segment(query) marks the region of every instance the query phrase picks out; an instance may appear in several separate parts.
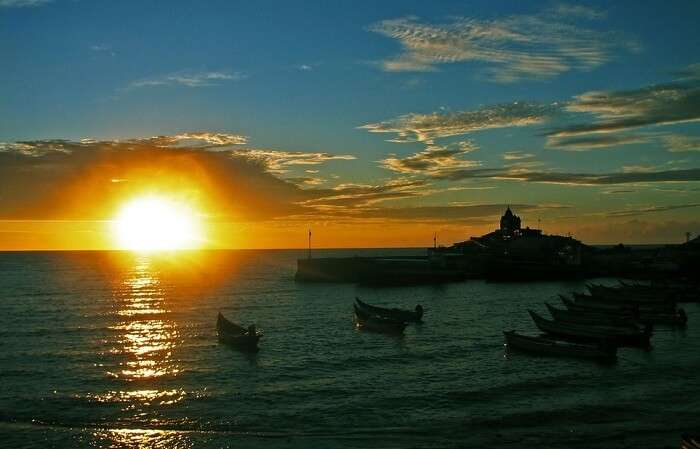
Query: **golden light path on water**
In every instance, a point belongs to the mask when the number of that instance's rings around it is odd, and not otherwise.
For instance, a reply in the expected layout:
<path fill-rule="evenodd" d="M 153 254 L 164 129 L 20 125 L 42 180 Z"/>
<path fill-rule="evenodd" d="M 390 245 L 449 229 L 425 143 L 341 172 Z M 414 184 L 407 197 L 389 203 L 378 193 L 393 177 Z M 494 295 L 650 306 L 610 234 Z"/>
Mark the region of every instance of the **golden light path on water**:
<path fill-rule="evenodd" d="M 152 254 L 135 254 L 131 268 L 124 271 L 124 275 L 114 283 L 113 298 L 117 322 L 108 328 L 116 333 L 109 353 L 118 361 L 107 373 L 120 388 L 92 397 L 96 402 L 118 403 L 129 427 L 100 429 L 93 432 L 94 446 L 125 447 L 192 447 L 186 433 L 157 429 L 163 425 L 161 412 L 164 407 L 171 406 L 183 400 L 187 394 L 184 390 L 172 387 L 172 383 L 164 382 L 177 376 L 181 371 L 180 364 L 173 354 L 182 340 L 177 325 L 170 317 L 171 312 L 168 307 L 168 289 L 164 286 L 159 271 L 152 265 Z M 161 388 L 167 384 L 170 388 Z"/>

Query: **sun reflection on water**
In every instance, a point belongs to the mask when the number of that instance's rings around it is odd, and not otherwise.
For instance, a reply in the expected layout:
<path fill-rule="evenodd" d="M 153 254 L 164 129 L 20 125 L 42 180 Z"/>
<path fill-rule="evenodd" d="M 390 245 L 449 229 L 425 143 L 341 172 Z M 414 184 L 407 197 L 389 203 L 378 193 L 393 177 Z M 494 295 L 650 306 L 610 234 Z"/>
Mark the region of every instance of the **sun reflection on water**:
<path fill-rule="evenodd" d="M 109 443 L 107 447 L 161 448 L 190 448 L 194 446 L 185 432 L 147 429 L 110 429 L 95 431 L 92 436 L 97 446 L 101 447 L 103 443 Z"/>
<path fill-rule="evenodd" d="M 118 308 L 117 313 L 121 318 L 121 322 L 109 328 L 119 333 L 116 346 L 112 348 L 112 353 L 125 356 L 125 360 L 120 363 L 121 370 L 117 372 L 109 372 L 111 376 L 131 381 L 158 378 L 169 375 L 176 375 L 181 371 L 173 357 L 173 352 L 180 338 L 176 324 L 167 318 L 169 311 L 165 306 L 165 291 L 156 270 L 152 269 L 148 256 L 143 255 L 138 258 L 133 268 L 115 290 L 115 297 Z"/>
<path fill-rule="evenodd" d="M 173 381 L 182 370 L 176 355 L 182 336 L 167 304 L 172 304 L 172 286 L 168 286 L 157 267 L 153 266 L 149 255 L 138 255 L 129 269 L 124 270 L 120 279 L 114 279 L 113 298 L 115 322 L 109 328 L 113 336 L 109 340 L 108 357 L 114 362 L 108 364 L 107 375 L 119 382 L 120 386 L 104 393 L 89 396 L 89 400 L 104 403 L 118 404 L 122 413 L 119 423 L 132 423 L 140 428 L 101 429 L 93 433 L 93 441 L 98 446 L 106 445 L 110 447 L 192 447 L 186 433 L 157 429 L 168 422 L 163 420 L 163 412 L 184 400 L 189 394 L 184 390 L 173 386 Z"/>

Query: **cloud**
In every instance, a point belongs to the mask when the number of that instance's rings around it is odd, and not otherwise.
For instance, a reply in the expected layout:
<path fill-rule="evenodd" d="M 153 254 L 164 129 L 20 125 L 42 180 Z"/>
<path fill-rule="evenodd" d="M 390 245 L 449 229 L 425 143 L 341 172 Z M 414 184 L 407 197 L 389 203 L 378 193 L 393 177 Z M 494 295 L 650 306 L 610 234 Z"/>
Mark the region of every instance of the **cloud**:
<path fill-rule="evenodd" d="M 425 150 L 410 156 L 404 158 L 390 157 L 380 161 L 383 167 L 396 172 L 404 174 L 432 174 L 447 170 L 474 167 L 480 165 L 480 161 L 460 159 L 462 155 L 472 152 L 478 149 L 477 145 L 470 141 L 464 141 L 443 146 L 433 145 L 428 146 Z"/>
<path fill-rule="evenodd" d="M 668 134 L 662 136 L 662 140 L 667 151 L 675 153 L 684 152 L 700 152 L 700 137 L 677 134 Z"/>
<path fill-rule="evenodd" d="M 463 62 L 478 62 L 487 65 L 489 74 L 487 80 L 498 82 L 512 82 L 524 79 L 546 79 L 571 70 L 591 70 L 609 61 L 617 50 L 639 51 L 639 44 L 618 34 L 578 26 L 573 23 L 575 19 L 595 20 L 603 18 L 604 14 L 588 7 L 561 4 L 556 7 L 533 15 L 514 15 L 492 20 L 483 20 L 467 17 L 456 18 L 447 23 L 433 24 L 422 22 L 417 17 L 408 17 L 386 20 L 373 24 L 368 30 L 396 40 L 401 44 L 404 52 L 396 57 L 382 61 L 379 66 L 386 71 L 402 71 L 423 72 L 436 71 L 438 65 Z"/>
<path fill-rule="evenodd" d="M 25 156 L 40 157 L 55 153 L 71 154 L 75 151 L 79 151 L 97 147 L 101 148 L 112 147 L 133 150 L 147 148 L 165 148 L 174 149 L 179 147 L 193 149 L 199 149 L 213 151 L 221 151 L 232 145 L 241 145 L 247 143 L 247 137 L 238 134 L 207 132 L 186 132 L 170 136 L 164 135 L 144 138 L 104 141 L 99 141 L 91 139 L 83 139 L 76 141 L 61 139 L 38 140 L 32 141 L 22 141 L 7 143 L 0 142 L 0 152 L 20 154 Z"/>
<path fill-rule="evenodd" d="M 642 127 L 668 125 L 687 122 L 694 122 L 700 120 L 700 79 L 694 79 L 624 91 L 601 92 L 595 91 L 587 92 L 576 97 L 565 106 L 569 112 L 591 114 L 595 119 L 592 123 L 578 124 L 554 129 L 546 134 L 557 138 L 595 134 L 620 132 Z"/>
<path fill-rule="evenodd" d="M 612 190 L 605 190 L 601 192 L 602 194 L 609 195 L 621 195 L 625 194 L 636 193 L 636 191 L 634 190 L 618 189 L 614 189 Z"/>
<path fill-rule="evenodd" d="M 590 20 L 594 20 L 603 19 L 607 16 L 606 12 L 598 9 L 583 5 L 575 4 L 559 3 L 552 8 L 552 14 L 564 17 L 568 16 L 573 17 L 578 17 Z"/>
<path fill-rule="evenodd" d="M 676 71 L 675 73 L 681 80 L 696 79 L 694 80 L 700 79 L 700 63 L 695 63 L 687 66 L 681 69 Z"/>
<path fill-rule="evenodd" d="M 323 184 L 326 180 L 322 178 L 318 177 L 312 177 L 309 176 L 305 177 L 301 177 L 281 178 L 287 181 L 297 185 L 304 186 L 315 186 Z"/>
<path fill-rule="evenodd" d="M 557 103 L 547 104 L 532 102 L 514 102 L 510 103 L 483 107 L 474 110 L 448 113 L 419 114 L 415 113 L 407 114 L 382 122 L 366 124 L 359 127 L 373 133 L 392 133 L 398 135 L 388 141 L 397 143 L 414 142 L 432 143 L 435 139 L 463 135 L 482 130 L 498 128 L 527 126 L 543 123 L 561 108 Z"/>
<path fill-rule="evenodd" d="M 615 135 L 605 134 L 603 135 L 590 135 L 579 137 L 559 137 L 549 136 L 546 145 L 548 148 L 566 151 L 586 151 L 605 148 L 606 149 L 622 145 L 645 143 L 649 142 L 649 136 L 633 135 Z"/>
<path fill-rule="evenodd" d="M 373 220 L 420 223 L 435 223 L 448 221 L 452 223 L 487 225 L 497 223 L 497 219 L 506 208 L 507 204 L 454 204 L 442 206 L 414 206 L 392 207 L 376 207 L 376 203 L 387 198 L 393 198 L 390 192 L 375 192 L 370 195 L 380 200 L 367 202 L 341 201 L 334 203 L 319 203 L 313 216 L 309 215 L 301 215 L 291 218 L 302 221 L 307 220 L 312 217 L 318 218 L 322 217 L 340 221 L 366 223 Z M 510 204 L 520 212 L 532 212 L 542 210 L 551 210 L 568 208 L 571 206 L 556 204 L 547 205 Z M 374 189 L 383 190 L 386 186 L 370 186 Z M 410 195 L 404 195 L 396 198 L 404 198 Z"/>
<path fill-rule="evenodd" d="M 120 203 L 130 196 L 156 191 L 182 196 L 192 201 L 210 203 L 211 214 L 217 219 L 266 220 L 314 211 L 303 206 L 304 201 L 338 194 L 328 189 L 304 189 L 275 175 L 274 168 L 297 164 L 316 164 L 335 159 L 348 160 L 349 156 L 336 156 L 325 153 L 312 153 L 260 150 L 267 158 L 262 164 L 256 149 L 240 150 L 235 147 L 247 142 L 246 137 L 235 134 L 203 132 L 191 132 L 174 135 L 122 140 L 47 140 L 0 143 L 0 219 L 91 219 L 102 220 L 110 218 Z"/>
<path fill-rule="evenodd" d="M 634 209 L 628 209 L 608 212 L 606 216 L 613 217 L 622 217 L 633 216 L 651 213 L 662 212 L 680 209 L 694 208 L 700 206 L 700 203 L 693 203 L 689 204 L 672 205 L 656 206 L 649 206 L 641 207 Z"/>
<path fill-rule="evenodd" d="M 351 214 L 357 213 L 359 211 L 348 209 L 370 205 L 389 200 L 422 196 L 426 194 L 423 188 L 428 185 L 424 180 L 402 179 L 394 179 L 378 184 L 341 184 L 329 189 L 319 189 L 311 193 L 314 197 L 301 204 L 322 211 L 332 209 L 337 213 L 344 211 Z"/>
<path fill-rule="evenodd" d="M 539 172 L 527 170 L 513 170 L 506 168 L 484 168 L 469 170 L 457 170 L 440 174 L 437 178 L 449 180 L 480 179 L 490 179 L 513 180 L 526 182 L 585 186 L 608 185 L 640 183 L 677 182 L 689 182 L 700 181 L 700 168 L 689 169 L 645 172 L 588 173 L 546 172 Z"/>
<path fill-rule="evenodd" d="M 382 167 L 403 174 L 420 174 L 432 177 L 443 177 L 447 174 L 480 166 L 482 161 L 463 159 L 462 156 L 477 149 L 476 144 L 470 141 L 457 142 L 444 145 L 435 144 L 435 140 L 468 134 L 488 129 L 529 126 L 543 123 L 548 120 L 560 110 L 561 105 L 557 103 L 546 104 L 533 102 L 515 102 L 483 107 L 467 111 L 424 114 L 408 114 L 381 122 L 368 124 L 358 127 L 373 133 L 389 133 L 397 135 L 387 141 L 397 143 L 421 142 L 427 146 L 424 150 L 407 157 L 399 157 L 392 155 L 380 161 Z M 541 165 L 541 162 L 530 161 L 529 166 Z M 513 153 L 508 156 L 512 158 L 519 156 Z"/>
<path fill-rule="evenodd" d="M 506 208 L 507 204 L 471 204 L 469 205 L 429 206 L 365 209 L 356 214 L 357 217 L 370 218 L 380 218 L 398 220 L 456 221 L 470 221 L 474 219 L 489 219 L 482 222 L 487 223 L 495 223 L 492 218 L 500 216 Z M 508 206 L 522 213 L 532 212 L 537 210 L 558 209 L 571 207 L 564 205 L 546 205 L 512 204 Z"/>
<path fill-rule="evenodd" d="M 357 157 L 350 155 L 336 155 L 328 153 L 318 152 L 283 151 L 267 149 L 249 148 L 235 150 L 231 153 L 234 155 L 257 161 L 269 171 L 275 173 L 284 173 L 288 171 L 286 167 L 297 165 L 316 165 L 333 160 L 353 160 Z"/>
<path fill-rule="evenodd" d="M 138 80 L 131 82 L 126 89 L 129 90 L 151 87 L 168 86 L 181 86 L 193 88 L 215 86 L 227 81 L 240 81 L 248 77 L 245 73 L 239 72 L 226 72 L 222 71 L 200 72 L 183 71 L 172 74 Z"/>
<path fill-rule="evenodd" d="M 515 161 L 529 159 L 536 157 L 533 154 L 520 151 L 513 151 L 509 152 L 505 152 L 502 156 L 503 159 L 507 161 Z"/>
<path fill-rule="evenodd" d="M 0 0 L 0 8 L 13 8 L 32 7 L 36 7 L 44 5 L 48 3 L 52 2 L 52 0 Z"/>

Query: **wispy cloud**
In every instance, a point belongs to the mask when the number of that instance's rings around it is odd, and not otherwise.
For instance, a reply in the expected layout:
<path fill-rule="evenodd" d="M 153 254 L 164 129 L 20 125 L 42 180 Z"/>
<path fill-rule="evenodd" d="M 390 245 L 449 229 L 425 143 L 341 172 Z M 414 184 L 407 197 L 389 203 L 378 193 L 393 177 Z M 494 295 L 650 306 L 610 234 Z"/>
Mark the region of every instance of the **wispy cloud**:
<path fill-rule="evenodd" d="M 85 139 L 74 141 L 61 139 L 0 143 L 0 192 L 4 193 L 0 207 L 0 219 L 106 219 L 125 195 L 155 188 L 178 192 L 182 191 L 195 198 L 205 196 L 217 205 L 217 216 L 234 216 L 241 220 L 263 220 L 317 212 L 316 208 L 304 205 L 307 200 L 329 201 L 338 195 L 365 196 L 364 203 L 370 200 L 372 189 L 343 186 L 333 189 L 312 188 L 322 181 L 319 176 L 283 179 L 278 174 L 296 165 L 318 165 L 331 160 L 349 160 L 354 156 L 323 153 L 260 149 L 236 149 L 248 141 L 243 135 L 198 131 L 173 135 L 119 140 L 101 140 Z M 386 182 L 383 190 L 374 189 L 374 194 L 394 194 L 409 187 L 407 183 Z M 80 192 L 81 201 L 75 201 L 75 192 Z M 413 186 L 422 184 L 414 181 Z"/>
<path fill-rule="evenodd" d="M 436 140 L 469 134 L 477 131 L 500 128 L 529 126 L 543 123 L 550 119 L 561 107 L 558 103 L 546 104 L 531 102 L 514 102 L 505 104 L 482 107 L 472 110 L 456 112 L 437 112 L 430 114 L 406 114 L 393 119 L 364 125 L 359 127 L 373 133 L 384 133 L 395 134 L 387 141 L 397 143 L 421 142 L 427 146 L 424 150 L 406 157 L 399 157 L 392 155 L 380 161 L 383 167 L 402 174 L 422 174 L 434 177 L 438 177 L 445 173 L 481 166 L 481 161 L 465 159 L 464 155 L 478 149 L 477 145 L 471 141 L 456 142 L 444 145 L 438 144 Z"/>
<path fill-rule="evenodd" d="M 95 44 L 89 46 L 89 49 L 93 51 L 98 52 L 110 51 L 111 49 L 111 47 L 107 45 L 101 44 Z"/>
<path fill-rule="evenodd" d="M 524 79 L 546 79 L 570 70 L 591 70 L 612 59 L 614 52 L 619 49 L 637 51 L 640 47 L 635 41 L 617 34 L 578 26 L 573 22 L 583 20 L 597 20 L 605 17 L 604 13 L 584 6 L 560 4 L 555 7 L 534 15 L 514 15 L 492 20 L 481 20 L 469 17 L 456 18 L 447 23 L 433 24 L 422 22 L 417 17 L 406 17 L 381 21 L 371 26 L 369 30 L 397 40 L 405 50 L 395 58 L 384 60 L 380 64 L 384 71 L 403 71 L 424 72 L 435 71 L 440 64 L 464 62 L 479 62 L 487 65 L 490 76 L 486 79 L 498 82 L 512 82 Z"/>
<path fill-rule="evenodd" d="M 669 134 L 661 136 L 667 151 L 675 153 L 686 152 L 700 152 L 700 137 L 680 134 Z"/>
<path fill-rule="evenodd" d="M 414 142 L 432 143 L 435 139 L 468 134 L 476 131 L 498 128 L 526 126 L 543 123 L 562 107 L 557 103 L 547 104 L 532 102 L 514 102 L 483 107 L 474 110 L 446 113 L 419 114 L 413 113 L 404 115 L 385 121 L 363 125 L 358 128 L 374 133 L 392 133 L 397 135 L 388 141 L 397 143 Z"/>
<path fill-rule="evenodd" d="M 41 6 L 48 3 L 52 2 L 52 0 L 0 0 L 0 8 L 11 8 L 34 7 Z"/>
<path fill-rule="evenodd" d="M 319 67 L 323 65 L 323 62 L 319 61 L 315 62 L 310 62 L 300 63 L 293 66 L 293 68 L 299 71 L 306 72 L 311 72 L 318 69 Z"/>
<path fill-rule="evenodd" d="M 662 212 L 681 209 L 694 208 L 700 206 L 700 203 L 690 203 L 692 204 L 669 205 L 665 205 L 661 206 L 657 205 L 647 206 L 607 212 L 607 216 L 612 217 L 623 217 L 640 215 L 644 214 Z"/>
<path fill-rule="evenodd" d="M 339 155 L 321 152 L 282 151 L 278 150 L 253 148 L 245 148 L 232 151 L 233 155 L 245 157 L 258 162 L 270 172 L 280 174 L 288 172 L 288 166 L 303 165 L 316 165 L 333 160 L 353 160 L 357 158 L 352 155 Z"/>
<path fill-rule="evenodd" d="M 624 135 L 604 134 L 602 135 L 591 135 L 572 137 L 564 137 L 548 136 L 546 145 L 548 148 L 566 151 L 586 151 L 600 149 L 608 149 L 624 145 L 645 143 L 649 142 L 649 136 L 641 135 Z"/>
<path fill-rule="evenodd" d="M 571 112 L 589 114 L 596 118 L 593 123 L 578 124 L 557 128 L 548 133 L 549 136 L 559 138 L 595 134 L 620 132 L 642 127 L 668 125 L 686 122 L 700 121 L 700 78 L 693 78 L 682 81 L 624 91 L 600 92 L 596 91 L 583 93 L 567 104 L 566 109 Z"/>
<path fill-rule="evenodd" d="M 445 170 L 450 170 L 474 167 L 480 165 L 480 161 L 462 159 L 463 155 L 470 153 L 478 149 L 477 145 L 470 141 L 463 141 L 450 144 L 444 146 L 434 145 L 429 145 L 425 150 L 404 158 L 400 158 L 393 156 L 385 159 L 381 161 L 381 165 L 385 168 L 403 174 L 427 174 L 429 175 L 441 172 Z"/>
<path fill-rule="evenodd" d="M 512 152 L 507 152 L 502 155 L 502 158 L 507 161 L 517 161 L 522 160 L 531 159 L 535 157 L 534 154 L 528 153 L 521 151 L 510 151 Z"/>
<path fill-rule="evenodd" d="M 512 170 L 501 168 L 484 168 L 471 170 L 458 170 L 440 174 L 439 178 L 453 180 L 476 179 L 490 179 L 513 180 L 536 183 L 587 186 L 645 183 L 674 182 L 683 182 L 700 181 L 700 168 L 680 170 L 675 170 L 640 172 L 586 173 L 572 173 L 551 171 L 547 172 L 524 170 Z"/>
<path fill-rule="evenodd" d="M 127 87 L 127 90 L 150 87 L 169 86 L 182 86 L 192 88 L 215 86 L 224 82 L 239 81 L 247 78 L 246 74 L 242 72 L 233 72 L 217 71 L 199 72 L 183 71 L 177 73 L 142 79 L 131 82 Z"/>

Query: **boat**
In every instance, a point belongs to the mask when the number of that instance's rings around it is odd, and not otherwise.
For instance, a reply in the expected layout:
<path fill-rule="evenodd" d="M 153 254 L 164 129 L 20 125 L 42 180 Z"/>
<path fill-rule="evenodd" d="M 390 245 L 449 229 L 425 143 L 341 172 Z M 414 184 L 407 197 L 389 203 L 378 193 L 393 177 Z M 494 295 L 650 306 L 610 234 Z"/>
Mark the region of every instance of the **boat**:
<path fill-rule="evenodd" d="M 639 307 L 632 304 L 619 303 L 605 300 L 589 295 L 587 295 L 574 292 L 571 294 L 574 299 L 575 304 L 586 308 L 604 311 L 623 311 L 631 314 Z"/>
<path fill-rule="evenodd" d="M 567 339 L 578 341 L 590 341 L 597 342 L 606 341 L 620 346 L 649 347 L 649 340 L 651 332 L 651 328 L 647 327 L 642 331 L 606 326 L 599 326 L 560 322 L 548 320 L 531 310 L 527 310 L 538 328 L 544 332 Z"/>
<path fill-rule="evenodd" d="M 257 331 L 253 325 L 246 329 L 226 319 L 219 311 L 217 319 L 217 331 L 219 341 L 238 349 L 249 351 L 257 351 L 259 340 L 263 334 Z"/>
<path fill-rule="evenodd" d="M 694 435 L 685 433 L 687 434 L 682 434 L 681 439 L 681 449 L 700 449 L 700 435 Z"/>
<path fill-rule="evenodd" d="M 562 295 L 558 295 L 568 311 L 581 315 L 603 315 L 611 318 L 629 320 L 643 324 L 656 325 L 685 326 L 687 322 L 687 316 L 684 310 L 680 308 L 676 311 L 663 311 L 624 309 L 617 310 L 609 309 L 603 309 L 586 306 L 570 300 Z"/>
<path fill-rule="evenodd" d="M 656 306 L 674 303 L 674 296 L 665 291 L 642 291 L 621 286 L 613 287 L 594 284 L 588 284 L 586 287 L 592 296 L 601 298 L 606 300 L 625 303 L 635 303 L 633 304 Z"/>
<path fill-rule="evenodd" d="M 610 314 L 633 317 L 635 313 L 635 309 L 631 308 L 619 308 L 613 309 L 596 307 L 595 305 L 590 305 L 583 303 L 575 302 L 560 293 L 559 298 L 565 306 L 567 310 L 575 312 L 593 312 L 601 314 Z"/>
<path fill-rule="evenodd" d="M 616 315 L 597 312 L 576 312 L 565 309 L 558 309 L 548 303 L 544 303 L 550 314 L 555 321 L 569 322 L 573 323 L 584 324 L 622 327 L 639 330 L 637 325 L 632 316 Z"/>
<path fill-rule="evenodd" d="M 369 315 L 373 315 L 379 317 L 398 321 L 411 322 L 422 322 L 423 309 L 420 304 L 416 306 L 414 311 L 398 309 L 396 308 L 387 308 L 370 305 L 362 301 L 356 297 L 355 299 L 359 309 L 365 312 Z"/>
<path fill-rule="evenodd" d="M 641 311 L 670 312 L 675 310 L 675 303 L 669 302 L 650 302 L 642 303 L 629 301 L 627 302 L 621 302 L 610 298 L 593 295 L 588 295 L 574 292 L 572 295 L 576 303 L 594 308 L 610 310 L 622 310 L 626 309 L 631 310 L 637 309 Z"/>
<path fill-rule="evenodd" d="M 549 356 L 566 357 L 573 357 L 597 360 L 603 362 L 612 362 L 616 360 L 617 346 L 607 344 L 591 345 L 581 345 L 561 342 L 546 338 L 526 336 L 518 334 L 514 331 L 503 331 L 508 350 L 514 349 L 526 352 Z"/>
<path fill-rule="evenodd" d="M 371 331 L 385 333 L 402 334 L 408 324 L 403 321 L 389 319 L 380 317 L 370 314 L 359 308 L 357 304 L 353 304 L 357 326 L 358 328 Z"/>
<path fill-rule="evenodd" d="M 661 283 L 642 284 L 638 283 L 627 283 L 623 281 L 619 281 L 621 286 L 631 291 L 642 292 L 646 294 L 660 294 L 671 295 L 673 300 L 676 302 L 696 302 L 700 301 L 700 290 L 696 287 L 685 284 L 672 284 L 667 282 Z"/>

